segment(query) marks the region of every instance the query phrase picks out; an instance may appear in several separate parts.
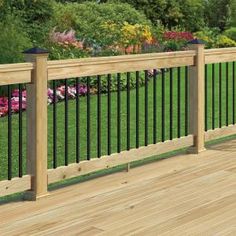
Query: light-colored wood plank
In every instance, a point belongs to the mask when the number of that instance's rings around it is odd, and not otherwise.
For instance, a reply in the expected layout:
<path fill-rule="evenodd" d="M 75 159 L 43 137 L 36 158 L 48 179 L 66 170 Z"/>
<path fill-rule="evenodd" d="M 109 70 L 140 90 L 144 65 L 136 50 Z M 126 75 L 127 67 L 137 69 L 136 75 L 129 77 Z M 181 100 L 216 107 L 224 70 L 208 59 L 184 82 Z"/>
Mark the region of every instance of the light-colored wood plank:
<path fill-rule="evenodd" d="M 213 130 L 208 130 L 210 131 L 205 132 L 205 141 L 210 141 L 215 139 L 224 137 L 232 135 L 236 135 L 236 125 L 230 125 L 225 127 L 219 128 L 217 128 Z"/>
<path fill-rule="evenodd" d="M 204 87 L 205 69 L 204 64 L 205 66 L 204 44 L 190 44 L 189 47 L 196 50 L 195 65 L 189 67 L 189 79 L 190 87 L 189 85 L 190 103 L 190 131 L 194 137 L 194 147 L 190 150 L 194 153 L 199 153 L 205 150 L 204 129 L 204 106 L 205 108 L 204 101 Z"/>
<path fill-rule="evenodd" d="M 48 182 L 53 183 L 65 179 L 73 177 L 82 175 L 96 171 L 109 168 L 123 164 L 129 163 L 133 161 L 141 160 L 145 158 L 150 157 L 154 155 L 159 155 L 168 152 L 188 147 L 193 145 L 193 139 L 192 134 L 188 136 L 161 143 L 150 145 L 146 147 L 142 147 L 138 149 L 133 149 L 129 151 L 125 151 L 118 154 L 113 154 L 110 156 L 106 156 L 99 158 L 93 159 L 89 161 L 84 161 L 78 164 L 71 164 L 68 166 L 55 169 L 48 170 Z"/>
<path fill-rule="evenodd" d="M 181 52 L 176 52 L 158 53 L 123 56 L 105 57 L 95 58 L 79 59 L 73 60 L 51 61 L 48 62 L 48 72 L 49 80 L 55 80 L 69 78 L 85 76 L 93 76 L 107 74 L 111 73 L 139 71 L 157 68 L 164 68 L 186 66 L 194 64 L 195 51 L 179 51 Z"/>
<path fill-rule="evenodd" d="M 7 85 L 23 83 L 30 83 L 31 81 L 31 73 L 33 69 L 33 64 L 31 63 L 20 63 L 16 64 L 8 64 L 0 65 L 0 86 Z"/>
<path fill-rule="evenodd" d="M 48 185 L 47 176 L 47 134 L 47 80 L 47 62 L 48 54 L 27 54 L 26 60 L 34 63 L 35 67 L 32 74 L 32 83 L 27 84 L 26 88 L 27 92 L 27 173 L 31 175 L 31 190 L 27 192 L 26 197 L 35 200 L 39 198 L 47 195 L 47 189 Z"/>
<path fill-rule="evenodd" d="M 235 204 L 236 184 L 236 175 L 226 170 L 236 167 L 235 154 L 223 149 L 223 144 L 219 144 L 196 157 L 198 155 L 182 155 L 145 166 L 133 169 L 129 173 L 123 172 L 93 180 L 88 182 L 58 190 L 47 198 L 35 203 L 28 202 L 0 207 L 1 212 L 0 219 L 0 235 L 60 235 L 71 231 L 71 236 L 81 232 L 85 233 L 92 229 L 95 235 L 128 235 L 132 232 L 141 232 L 147 235 L 149 231 L 156 233 L 155 228 L 159 224 L 159 229 L 164 233 L 187 224 L 195 228 L 194 222 L 201 224 L 203 216 L 217 227 L 224 225 L 222 221 L 224 215 L 229 220 L 226 226 L 230 228 L 234 222 L 230 218 L 233 213 L 231 204 Z M 227 143 L 236 147 L 234 140 Z M 212 230 L 205 225 L 202 230 Z M 121 184 L 125 180 L 125 176 L 130 176 L 125 183 Z M 111 187 L 114 182 L 115 188 Z M 222 214 L 223 208 L 226 212 Z"/>
<path fill-rule="evenodd" d="M 21 177 L 23 178 L 13 178 L 12 180 L 8 180 L 0 181 L 0 197 L 12 194 L 19 192 L 24 192 L 22 191 L 29 190 L 30 188 L 30 176 L 28 175 L 26 176 Z"/>
<path fill-rule="evenodd" d="M 231 62 L 236 61 L 236 49 L 234 46 L 233 48 L 229 48 L 213 49 L 209 49 L 205 50 L 205 63 L 208 64 L 216 63 Z"/>

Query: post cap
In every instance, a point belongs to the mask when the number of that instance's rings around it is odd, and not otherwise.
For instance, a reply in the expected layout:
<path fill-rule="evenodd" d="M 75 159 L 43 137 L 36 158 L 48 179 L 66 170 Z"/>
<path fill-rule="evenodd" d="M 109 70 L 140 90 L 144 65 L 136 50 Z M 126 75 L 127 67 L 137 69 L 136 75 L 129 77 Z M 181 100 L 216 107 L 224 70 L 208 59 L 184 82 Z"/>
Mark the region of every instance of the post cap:
<path fill-rule="evenodd" d="M 47 54 L 50 52 L 48 50 L 40 48 L 35 47 L 24 51 L 23 53 L 26 54 Z"/>
<path fill-rule="evenodd" d="M 200 39 L 196 39 L 198 38 L 194 39 L 188 42 L 188 44 L 198 44 L 203 45 L 201 44 L 206 44 L 206 42 Z"/>

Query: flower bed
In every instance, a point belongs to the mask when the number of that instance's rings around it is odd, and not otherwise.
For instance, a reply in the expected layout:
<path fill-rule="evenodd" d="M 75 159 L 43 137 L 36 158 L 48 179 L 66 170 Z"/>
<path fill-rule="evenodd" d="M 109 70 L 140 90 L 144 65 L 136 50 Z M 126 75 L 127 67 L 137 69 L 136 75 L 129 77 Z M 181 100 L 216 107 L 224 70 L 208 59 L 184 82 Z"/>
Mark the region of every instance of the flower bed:
<path fill-rule="evenodd" d="M 11 95 L 11 112 L 14 113 L 18 113 L 20 109 L 20 105 L 19 100 L 20 100 L 19 95 L 19 89 L 14 89 Z M 5 117 L 8 113 L 8 97 L 0 97 L 0 117 Z M 65 96 L 65 86 L 58 86 L 56 90 L 56 102 L 63 100 L 64 100 Z M 75 98 L 77 94 L 76 91 L 76 87 L 74 86 L 68 86 L 68 98 L 73 99 Z M 47 91 L 48 99 L 48 105 L 52 104 L 54 101 L 54 93 L 52 89 L 48 88 L 48 93 Z M 26 90 L 22 90 L 22 104 L 21 106 L 22 110 L 26 110 L 26 103 L 27 95 Z M 80 85 L 78 86 L 79 96 L 83 96 L 87 94 L 87 87 L 84 85 Z"/>

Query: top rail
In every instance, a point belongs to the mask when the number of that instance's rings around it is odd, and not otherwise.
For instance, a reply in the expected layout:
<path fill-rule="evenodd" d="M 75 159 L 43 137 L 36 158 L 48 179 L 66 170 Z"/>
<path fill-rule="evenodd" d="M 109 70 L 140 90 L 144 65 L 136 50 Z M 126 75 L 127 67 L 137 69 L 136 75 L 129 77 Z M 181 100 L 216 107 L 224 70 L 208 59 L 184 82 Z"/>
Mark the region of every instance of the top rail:
<path fill-rule="evenodd" d="M 205 64 L 220 63 L 227 62 L 231 62 L 236 61 L 236 47 L 232 47 L 234 48 L 229 48 L 213 49 L 209 49 L 205 50 Z"/>
<path fill-rule="evenodd" d="M 48 80 L 56 80 L 75 77 L 90 76 L 100 75 L 104 74 L 115 73 L 130 72 L 140 70 L 146 70 L 156 68 L 165 68 L 185 66 L 189 66 L 194 65 L 194 57 L 197 53 L 193 50 L 188 51 L 171 52 L 161 53 L 141 54 L 135 55 L 123 56 L 119 56 L 105 57 L 95 58 L 77 59 L 71 60 L 49 61 L 48 64 Z"/>
<path fill-rule="evenodd" d="M 18 63 L 16 64 L 6 64 L 0 65 L 0 86 L 7 85 L 25 83 L 30 83 L 31 81 L 31 73 L 33 69 L 33 63 Z"/>
<path fill-rule="evenodd" d="M 156 68 L 166 68 L 186 66 L 193 66 L 195 62 L 196 52 L 192 49 L 187 51 L 143 54 L 106 57 L 100 57 L 77 59 L 62 60 L 48 61 L 48 80 L 56 80 L 68 78 L 88 76 L 93 76 L 107 74 L 137 71 L 140 70 L 146 70 Z M 6 64 L 0 65 L 0 86 L 13 84 L 26 83 L 31 83 L 31 73 L 34 68 L 34 63 L 18 63 L 16 64 Z M 205 64 L 219 63 L 236 61 L 236 47 L 232 48 L 210 49 L 205 50 Z"/>

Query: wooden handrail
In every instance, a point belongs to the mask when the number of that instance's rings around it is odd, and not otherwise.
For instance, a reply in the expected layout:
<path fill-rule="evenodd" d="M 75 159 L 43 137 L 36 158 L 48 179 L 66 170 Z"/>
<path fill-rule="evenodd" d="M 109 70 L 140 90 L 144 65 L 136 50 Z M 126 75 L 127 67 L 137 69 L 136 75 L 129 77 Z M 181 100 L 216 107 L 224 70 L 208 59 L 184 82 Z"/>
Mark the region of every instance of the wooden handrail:
<path fill-rule="evenodd" d="M 236 48 L 234 47 L 235 48 L 230 48 L 212 49 L 206 49 L 205 52 L 205 64 L 220 63 L 227 62 L 231 62 L 236 61 Z"/>
<path fill-rule="evenodd" d="M 33 69 L 34 68 L 33 63 L 20 63 L 16 64 L 8 64 L 0 65 L 0 86 L 7 85 L 23 83 L 27 83 L 31 82 L 31 73 Z"/>
<path fill-rule="evenodd" d="M 156 68 L 165 68 L 185 66 L 190 66 L 194 64 L 194 58 L 197 53 L 193 50 L 188 51 L 170 52 L 163 53 L 141 54 L 137 55 L 105 57 L 95 58 L 77 59 L 71 60 L 49 61 L 48 64 L 48 80 L 55 80 L 69 78 L 87 76 L 92 76 L 105 74 L 120 73 L 129 71 L 130 72 L 140 70 L 146 70 Z"/>

